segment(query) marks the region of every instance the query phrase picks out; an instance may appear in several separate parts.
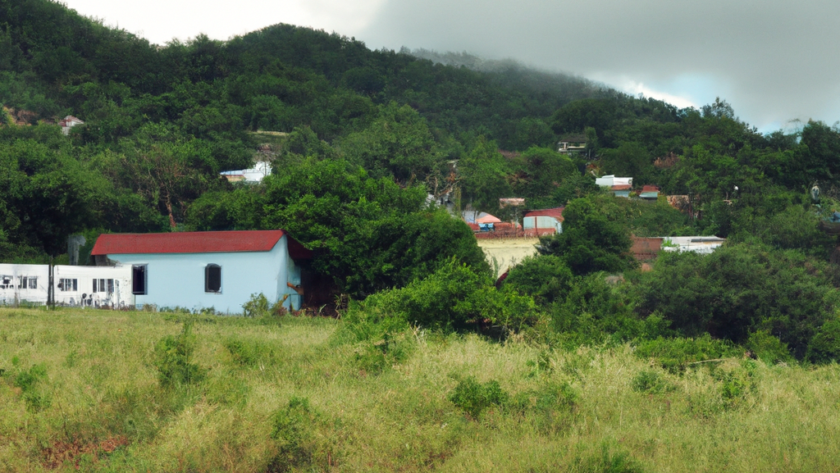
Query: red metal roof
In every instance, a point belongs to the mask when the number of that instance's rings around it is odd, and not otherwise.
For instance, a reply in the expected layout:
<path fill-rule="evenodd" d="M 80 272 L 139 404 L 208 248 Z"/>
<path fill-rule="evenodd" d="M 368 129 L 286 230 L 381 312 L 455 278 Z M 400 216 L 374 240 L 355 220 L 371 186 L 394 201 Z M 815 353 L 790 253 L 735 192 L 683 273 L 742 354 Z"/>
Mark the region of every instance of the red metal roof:
<path fill-rule="evenodd" d="M 658 186 L 652 185 L 644 185 L 642 191 L 643 192 L 657 192 L 660 190 Z"/>
<path fill-rule="evenodd" d="M 628 190 L 632 189 L 632 186 L 630 185 L 615 185 L 611 187 L 611 190 L 615 191 L 620 190 Z"/>
<path fill-rule="evenodd" d="M 132 234 L 101 234 L 91 253 L 92 255 L 135 254 L 250 252 L 270 251 L 285 234 L 284 230 L 255 230 L 251 231 L 221 231 Z M 291 257 L 296 259 L 311 258 L 311 252 L 289 237 L 289 249 Z"/>
<path fill-rule="evenodd" d="M 562 222 L 564 219 L 562 214 L 565 207 L 560 207 L 558 208 L 535 210 L 525 213 L 524 217 L 533 217 L 546 216 L 553 217 Z"/>

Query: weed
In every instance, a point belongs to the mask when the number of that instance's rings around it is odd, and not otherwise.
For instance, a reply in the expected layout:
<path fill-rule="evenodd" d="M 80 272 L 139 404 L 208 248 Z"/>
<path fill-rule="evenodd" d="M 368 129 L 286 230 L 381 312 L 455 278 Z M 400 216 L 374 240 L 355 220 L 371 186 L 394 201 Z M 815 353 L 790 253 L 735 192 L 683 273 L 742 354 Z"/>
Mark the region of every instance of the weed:
<path fill-rule="evenodd" d="M 268 467 L 268 471 L 277 473 L 290 471 L 294 467 L 300 466 L 310 463 L 315 449 L 315 440 L 313 432 L 313 427 L 319 416 L 311 407 L 307 398 L 292 397 L 286 408 L 279 411 L 274 415 L 271 437 L 277 442 L 278 453 L 271 461 Z"/>
<path fill-rule="evenodd" d="M 47 375 L 46 366 L 42 364 L 33 365 L 29 370 L 21 370 L 16 376 L 14 380 L 14 385 L 21 389 L 23 399 L 26 403 L 28 409 L 37 412 L 49 407 L 51 403 L 49 395 L 36 388 L 40 381 L 45 379 Z"/>
<path fill-rule="evenodd" d="M 643 370 L 636 375 L 632 382 L 633 391 L 649 394 L 660 394 L 672 391 L 676 389 L 674 385 L 668 382 L 658 371 L 648 370 Z"/>
<path fill-rule="evenodd" d="M 373 342 L 370 341 L 363 343 L 361 350 L 356 352 L 355 356 L 355 360 L 360 369 L 373 373 L 380 373 L 386 369 L 396 364 L 403 362 L 409 357 L 411 349 L 411 343 L 406 338 L 405 334 L 394 335 L 390 333 L 385 333 L 380 340 Z"/>
<path fill-rule="evenodd" d="M 191 332 L 192 322 L 188 321 L 183 324 L 181 333 L 176 337 L 168 336 L 158 342 L 155 347 L 154 354 L 154 363 L 159 373 L 159 379 L 162 386 L 167 387 L 201 382 L 205 375 L 205 370 L 191 362 L 195 350 L 196 336 Z"/>
<path fill-rule="evenodd" d="M 641 473 L 645 470 L 625 451 L 614 452 L 608 443 L 603 442 L 599 453 L 580 458 L 576 462 L 575 468 L 571 470 L 580 473 Z"/>
<path fill-rule="evenodd" d="M 502 389 L 497 381 L 493 380 L 483 384 L 478 382 L 474 377 L 471 376 L 460 380 L 458 384 L 450 394 L 448 399 L 472 418 L 477 419 L 484 410 L 494 405 L 499 406 L 505 405 L 509 399 L 509 395 Z"/>

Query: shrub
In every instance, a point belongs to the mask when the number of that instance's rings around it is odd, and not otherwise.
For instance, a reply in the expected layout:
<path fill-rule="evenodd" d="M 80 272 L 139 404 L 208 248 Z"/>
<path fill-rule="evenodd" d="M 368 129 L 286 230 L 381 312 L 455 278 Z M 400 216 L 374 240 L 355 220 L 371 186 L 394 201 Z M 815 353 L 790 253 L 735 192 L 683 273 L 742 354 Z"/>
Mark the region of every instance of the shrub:
<path fill-rule="evenodd" d="M 523 413 L 532 419 L 540 431 L 546 433 L 558 432 L 569 426 L 573 419 L 570 415 L 577 410 L 580 400 L 580 395 L 569 383 L 547 383 L 535 390 L 528 390 L 517 394 L 510 403 L 510 407 Z"/>
<path fill-rule="evenodd" d="M 810 361 L 817 363 L 840 362 L 840 320 L 835 319 L 826 322 L 812 339 L 808 346 L 807 357 Z"/>
<path fill-rule="evenodd" d="M 639 276 L 638 293 L 638 310 L 642 316 L 656 312 L 671 323 L 671 327 L 683 336 L 696 337 L 706 333 L 738 343 L 746 343 L 751 333 L 761 330 L 767 330 L 780 338 L 797 358 L 804 357 L 808 344 L 819 328 L 840 306 L 840 296 L 831 281 L 830 269 L 821 263 L 807 260 L 802 254 L 795 251 L 780 251 L 757 245 L 738 244 L 720 248 L 710 255 L 661 253 L 653 271 Z"/>
<path fill-rule="evenodd" d="M 428 277 L 414 281 L 403 288 L 372 295 L 355 309 L 368 312 L 367 320 L 377 322 L 391 317 L 403 322 L 432 328 L 451 329 L 464 328 L 468 325 L 485 321 L 510 329 L 518 329 L 522 324 L 536 320 L 536 308 L 532 297 L 518 295 L 513 291 L 498 291 L 489 275 L 475 273 L 471 268 L 453 259 Z"/>
<path fill-rule="evenodd" d="M 644 470 L 628 453 L 623 451 L 615 452 L 611 449 L 609 444 L 605 442 L 601 445 L 601 449 L 600 453 L 586 456 L 577 460 L 573 471 L 580 473 L 642 473 Z"/>
<path fill-rule="evenodd" d="M 759 359 L 767 363 L 773 364 L 790 360 L 791 356 L 786 344 L 765 330 L 760 330 L 750 334 L 745 346 Z"/>
<path fill-rule="evenodd" d="M 26 403 L 28 409 L 36 412 L 47 408 L 52 404 L 49 395 L 37 389 L 37 385 L 46 378 L 47 374 L 46 367 L 44 364 L 33 365 L 29 370 L 21 370 L 16 376 L 14 380 L 14 385 L 21 389 L 23 399 Z"/>
<path fill-rule="evenodd" d="M 707 333 L 697 338 L 660 338 L 640 342 L 636 348 L 635 355 L 644 358 L 652 358 L 663 367 L 672 372 L 679 372 L 684 370 L 692 363 L 741 355 L 741 351 L 730 342 L 723 340 L 712 339 Z"/>
<path fill-rule="evenodd" d="M 636 375 L 632 382 L 633 391 L 649 394 L 659 394 L 672 391 L 676 388 L 664 378 L 661 373 L 651 370 L 643 370 Z"/>
<path fill-rule="evenodd" d="M 477 419 L 484 410 L 494 405 L 501 406 L 505 404 L 509 397 L 507 393 L 503 391 L 497 381 L 489 381 L 483 384 L 478 382 L 474 377 L 471 376 L 460 380 L 458 384 L 450 394 L 449 400 L 472 418 Z"/>
<path fill-rule="evenodd" d="M 270 308 L 268 300 L 263 293 L 255 294 L 257 293 L 251 295 L 250 300 L 243 305 L 243 315 L 246 317 L 262 317 L 268 315 Z"/>
<path fill-rule="evenodd" d="M 516 290 L 523 294 L 532 296 L 537 303 L 548 304 L 564 297 L 572 284 L 573 274 L 562 258 L 552 255 L 526 257 L 522 262 L 510 269 L 509 274 L 505 281 L 505 286 Z"/>
<path fill-rule="evenodd" d="M 160 383 L 163 387 L 168 387 L 201 382 L 205 375 L 205 370 L 191 362 L 196 343 L 196 336 L 191 333 L 192 321 L 185 321 L 181 333 L 176 337 L 170 335 L 157 342 L 154 352 L 154 364 L 158 371 Z"/>
<path fill-rule="evenodd" d="M 265 344 L 252 340 L 230 339 L 224 343 L 224 346 L 231 355 L 234 362 L 240 365 L 247 366 L 253 366 L 262 361 L 267 361 L 273 356 L 273 349 Z"/>
<path fill-rule="evenodd" d="M 363 344 L 361 350 L 355 354 L 355 360 L 359 367 L 367 372 L 375 373 L 379 373 L 395 364 L 405 361 L 411 353 L 411 345 L 410 341 L 406 340 L 405 334 L 400 334 L 384 333 L 381 339 Z"/>
<path fill-rule="evenodd" d="M 310 463 L 316 446 L 313 431 L 314 425 L 318 418 L 317 414 L 310 406 L 308 399 L 293 396 L 289 401 L 286 408 L 278 411 L 274 416 L 271 437 L 277 441 L 278 453 L 272 460 L 268 467 L 268 471 L 275 472 L 283 472 L 290 471 L 295 467 L 301 466 Z"/>

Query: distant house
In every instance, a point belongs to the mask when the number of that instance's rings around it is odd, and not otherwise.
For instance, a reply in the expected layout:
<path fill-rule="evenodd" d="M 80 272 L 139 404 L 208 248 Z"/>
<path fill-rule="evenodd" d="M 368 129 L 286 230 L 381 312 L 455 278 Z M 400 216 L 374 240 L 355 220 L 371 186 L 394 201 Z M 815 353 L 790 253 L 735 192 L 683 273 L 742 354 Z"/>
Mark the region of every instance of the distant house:
<path fill-rule="evenodd" d="M 255 163 L 254 167 L 244 170 L 238 170 L 221 172 L 220 175 L 224 177 L 231 182 L 240 182 L 257 183 L 261 182 L 263 178 L 271 173 L 271 167 L 269 163 L 261 161 Z"/>
<path fill-rule="evenodd" d="M 71 128 L 79 125 L 83 125 L 85 122 L 71 115 L 67 115 L 63 120 L 59 121 L 59 125 L 61 128 L 62 132 L 65 136 L 69 135 Z"/>
<path fill-rule="evenodd" d="M 557 145 L 558 152 L 565 154 L 585 152 L 587 141 L 586 135 L 582 134 L 575 134 L 573 135 L 563 135 Z"/>
<path fill-rule="evenodd" d="M 548 235 L 562 232 L 563 213 L 564 207 L 547 209 L 528 211 L 523 218 L 523 228 L 525 235 L 532 236 Z"/>
<path fill-rule="evenodd" d="M 684 252 L 688 251 L 703 254 L 710 254 L 725 243 L 726 239 L 713 236 L 686 236 L 682 237 L 663 237 L 662 250 L 670 252 Z"/>
<path fill-rule="evenodd" d="M 596 178 L 596 185 L 609 189 L 616 197 L 629 197 L 630 192 L 632 189 L 633 177 L 617 177 L 613 175 L 607 175 L 600 178 Z"/>
<path fill-rule="evenodd" d="M 223 313 L 241 313 L 243 304 L 254 294 L 264 294 L 271 303 L 283 299 L 285 308 L 298 309 L 302 306 L 301 269 L 299 263 L 312 257 L 312 253 L 281 230 L 252 231 L 183 232 L 152 234 L 104 234 L 99 237 L 91 253 L 98 265 L 123 265 L 131 268 L 131 290 L 137 306 L 151 304 L 161 307 L 183 307 L 195 310 L 210 308 Z"/>
<path fill-rule="evenodd" d="M 645 185 L 639 195 L 640 199 L 645 199 L 654 200 L 658 199 L 659 194 L 660 190 L 657 186 L 653 185 Z"/>

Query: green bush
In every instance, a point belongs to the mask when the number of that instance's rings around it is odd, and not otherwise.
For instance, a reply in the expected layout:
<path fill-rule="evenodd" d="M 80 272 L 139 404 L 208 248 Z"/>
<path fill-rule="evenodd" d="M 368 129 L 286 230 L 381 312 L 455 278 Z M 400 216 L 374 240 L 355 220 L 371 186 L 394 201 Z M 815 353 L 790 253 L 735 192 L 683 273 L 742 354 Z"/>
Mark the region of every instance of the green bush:
<path fill-rule="evenodd" d="M 411 349 L 413 345 L 406 337 L 405 333 L 400 333 L 394 334 L 385 332 L 380 340 L 372 341 L 367 341 L 355 355 L 355 360 L 360 369 L 364 370 L 371 373 L 379 373 L 396 364 L 405 361 L 411 353 Z"/>
<path fill-rule="evenodd" d="M 780 341 L 779 338 L 772 335 L 764 329 L 751 333 L 745 345 L 745 347 L 749 350 L 759 359 L 770 364 L 789 361 L 791 356 L 786 344 Z"/>
<path fill-rule="evenodd" d="M 532 296 L 538 304 L 548 304 L 560 299 L 564 298 L 573 282 L 573 275 L 563 259 L 553 255 L 527 257 L 509 271 L 509 275 L 505 280 L 505 286 L 518 291 L 522 294 Z"/>
<path fill-rule="evenodd" d="M 497 290 L 488 274 L 474 272 L 471 268 L 453 259 L 426 278 L 413 281 L 405 287 L 372 295 L 354 309 L 368 312 L 368 316 L 353 316 L 375 322 L 390 318 L 394 318 L 404 323 L 448 330 L 464 328 L 486 322 L 508 329 L 518 329 L 522 324 L 531 323 L 538 317 L 533 299 L 528 296 L 522 296 L 511 290 Z"/>
<path fill-rule="evenodd" d="M 623 451 L 614 452 L 610 445 L 606 441 L 601 446 L 601 451 L 595 454 L 591 454 L 577 459 L 575 467 L 569 470 L 578 473 L 642 473 L 644 470 L 627 452 Z"/>
<path fill-rule="evenodd" d="M 751 333 L 765 330 L 777 336 L 789 347 L 792 354 L 799 359 L 804 357 L 808 344 L 824 322 L 832 316 L 840 305 L 840 296 L 833 282 L 832 269 L 825 264 L 810 260 L 800 253 L 792 250 L 781 251 L 758 245 L 738 244 L 719 248 L 709 255 L 700 255 L 692 253 L 660 253 L 654 271 L 638 275 L 638 283 L 634 286 L 640 315 L 659 313 L 681 336 L 698 337 L 705 333 L 740 344 L 746 343 Z"/>
<path fill-rule="evenodd" d="M 477 419 L 483 411 L 492 406 L 503 406 L 509 400 L 509 395 L 502 389 L 497 381 L 489 381 L 486 383 L 480 383 L 473 377 L 471 376 L 460 380 L 458 384 L 449 395 L 449 400 L 472 418 Z"/>
<path fill-rule="evenodd" d="M 672 372 L 679 372 L 685 370 L 690 364 L 709 360 L 713 360 L 742 355 L 742 351 L 731 343 L 725 340 L 712 339 L 710 335 L 706 334 L 697 338 L 667 338 L 659 337 L 655 339 L 639 342 L 635 351 L 636 356 L 643 358 L 652 358 L 663 367 Z"/>
<path fill-rule="evenodd" d="M 269 465 L 267 471 L 276 472 L 287 472 L 311 462 L 316 447 L 314 432 L 314 426 L 319 416 L 310 406 L 308 399 L 293 396 L 289 401 L 286 408 L 278 411 L 274 416 L 271 437 L 276 440 L 278 452 Z"/>
<path fill-rule="evenodd" d="M 817 363 L 840 362 L 840 320 L 836 319 L 826 322 L 812 339 L 808 346 L 807 357 L 810 361 Z"/>
<path fill-rule="evenodd" d="M 633 390 L 639 392 L 649 394 L 659 394 L 672 391 L 676 388 L 664 378 L 660 372 L 652 370 L 643 370 L 634 377 L 632 383 Z"/>
<path fill-rule="evenodd" d="M 49 395 L 38 388 L 38 384 L 47 377 L 46 366 L 43 364 L 34 365 L 28 370 L 22 370 L 15 376 L 14 385 L 22 390 L 22 398 L 25 402 L 28 409 L 36 412 L 48 408 L 51 404 L 51 400 Z"/>
<path fill-rule="evenodd" d="M 171 387 L 201 382 L 205 376 L 205 370 L 191 362 L 195 350 L 196 338 L 192 331 L 192 321 L 185 321 L 181 333 L 177 336 L 167 336 L 157 343 L 154 350 L 154 364 L 158 371 L 159 380 L 162 386 Z"/>
<path fill-rule="evenodd" d="M 243 304 L 243 315 L 246 317 L 262 317 L 268 315 L 270 310 L 269 300 L 261 293 L 257 294 L 252 294 L 249 301 Z"/>

